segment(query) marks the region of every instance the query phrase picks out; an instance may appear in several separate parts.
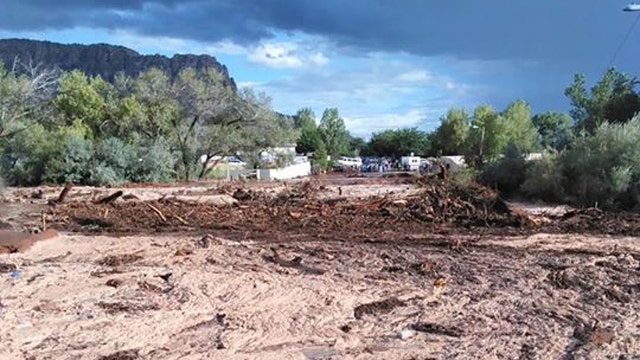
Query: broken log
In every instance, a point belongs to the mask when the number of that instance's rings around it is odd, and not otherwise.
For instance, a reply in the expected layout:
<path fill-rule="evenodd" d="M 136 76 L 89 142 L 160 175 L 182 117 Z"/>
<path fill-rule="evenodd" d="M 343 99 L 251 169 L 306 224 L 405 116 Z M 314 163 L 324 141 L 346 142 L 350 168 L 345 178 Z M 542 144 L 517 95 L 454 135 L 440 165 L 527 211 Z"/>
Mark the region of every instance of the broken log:
<path fill-rule="evenodd" d="M 72 188 L 74 184 L 70 181 L 68 182 L 67 182 L 65 186 L 59 195 L 57 199 L 51 200 L 49 201 L 49 205 L 58 204 L 62 203 L 65 199 Z"/>
<path fill-rule="evenodd" d="M 123 195 L 123 193 L 122 191 L 118 191 L 108 196 L 104 197 L 100 199 L 95 202 L 97 204 L 106 204 L 110 203 L 114 201 Z"/>

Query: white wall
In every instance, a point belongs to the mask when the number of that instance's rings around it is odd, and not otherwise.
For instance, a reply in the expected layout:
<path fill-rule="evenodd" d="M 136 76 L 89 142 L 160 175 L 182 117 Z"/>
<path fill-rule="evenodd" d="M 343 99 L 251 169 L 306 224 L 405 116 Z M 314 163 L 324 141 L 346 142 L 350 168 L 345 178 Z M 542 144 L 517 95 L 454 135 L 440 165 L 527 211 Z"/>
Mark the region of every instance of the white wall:
<path fill-rule="evenodd" d="M 261 169 L 257 170 L 257 178 L 260 180 L 284 180 L 299 177 L 309 176 L 311 173 L 311 162 L 303 162 L 295 164 L 283 168 L 273 169 Z"/>

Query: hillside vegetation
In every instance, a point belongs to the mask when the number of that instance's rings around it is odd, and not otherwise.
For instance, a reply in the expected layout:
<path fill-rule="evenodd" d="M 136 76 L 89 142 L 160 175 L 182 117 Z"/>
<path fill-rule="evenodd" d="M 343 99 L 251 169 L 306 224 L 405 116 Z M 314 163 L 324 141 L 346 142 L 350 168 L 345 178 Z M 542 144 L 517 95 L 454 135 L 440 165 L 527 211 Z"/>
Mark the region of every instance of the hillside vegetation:
<path fill-rule="evenodd" d="M 265 94 L 257 94 L 250 89 L 236 91 L 224 83 L 225 76 L 212 67 L 201 70 L 190 68 L 182 70 L 174 79 L 158 68 L 147 69 L 134 78 L 119 73 L 111 83 L 98 76 L 89 76 L 78 70 L 60 73 L 49 71 L 20 74 L 0 66 L 0 147 L 2 176 L 11 185 L 31 185 L 72 181 L 79 184 L 114 184 L 128 181 L 143 182 L 163 182 L 204 178 L 210 168 L 205 165 L 215 156 L 243 152 L 251 159 L 258 159 L 258 154 L 266 148 L 294 142 L 296 135 L 291 121 L 279 116 L 271 110 L 270 100 Z"/>

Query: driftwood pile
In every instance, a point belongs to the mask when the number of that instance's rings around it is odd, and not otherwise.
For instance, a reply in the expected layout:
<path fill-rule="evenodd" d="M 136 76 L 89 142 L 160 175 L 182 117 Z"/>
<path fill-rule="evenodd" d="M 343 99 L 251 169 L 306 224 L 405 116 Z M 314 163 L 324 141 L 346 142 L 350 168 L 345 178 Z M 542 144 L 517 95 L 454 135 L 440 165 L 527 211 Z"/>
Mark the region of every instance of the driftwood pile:
<path fill-rule="evenodd" d="M 536 231 L 640 234 L 640 220 L 634 217 L 591 210 L 577 211 L 543 224 L 526 214 L 514 211 L 492 190 L 477 184 L 461 185 L 447 180 L 419 178 L 420 191 L 409 197 L 380 196 L 361 199 L 321 196 L 327 189 L 313 182 L 305 182 L 276 193 L 239 188 L 229 193 L 239 202 L 232 205 L 219 205 L 204 203 L 194 203 L 168 198 L 152 201 L 114 201 L 123 195 L 119 192 L 93 202 L 57 202 L 50 209 L 48 216 L 53 225 L 72 231 L 128 234 L 162 232 L 183 232 L 209 230 L 228 230 L 267 233 L 291 232 L 315 235 L 339 234 L 378 235 L 382 232 L 404 233 L 453 231 L 474 233 L 490 231 L 509 234 Z"/>
<path fill-rule="evenodd" d="M 296 186 L 286 187 L 284 191 L 275 194 L 238 188 L 232 195 L 239 203 L 225 206 L 202 203 L 192 203 L 166 198 L 161 200 L 141 202 L 113 201 L 123 194 L 119 192 L 91 203 L 73 202 L 59 202 L 49 210 L 54 223 L 63 224 L 68 229 L 85 232 L 100 232 L 133 233 L 218 229 L 274 231 L 285 230 L 298 230 L 314 232 L 339 231 L 365 231 L 369 229 L 386 229 L 409 225 L 416 228 L 446 224 L 463 227 L 518 227 L 522 225 L 520 216 L 512 214 L 508 207 L 495 193 L 481 186 L 461 186 L 446 182 L 430 181 L 422 184 L 420 193 L 409 198 L 375 197 L 358 200 L 343 197 L 333 198 L 323 198 L 319 195 L 327 189 L 312 182 L 306 182 Z"/>

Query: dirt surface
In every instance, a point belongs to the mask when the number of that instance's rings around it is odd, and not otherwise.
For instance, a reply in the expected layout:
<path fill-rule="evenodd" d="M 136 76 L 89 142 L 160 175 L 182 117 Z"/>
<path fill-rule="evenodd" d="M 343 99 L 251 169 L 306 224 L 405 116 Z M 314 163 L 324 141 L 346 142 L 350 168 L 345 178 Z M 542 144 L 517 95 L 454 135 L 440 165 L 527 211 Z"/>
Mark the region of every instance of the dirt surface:
<path fill-rule="evenodd" d="M 594 209 L 545 212 L 505 202 L 483 187 L 461 187 L 415 178 L 361 179 L 341 178 L 266 184 L 201 184 L 184 187 L 130 187 L 118 189 L 74 188 L 64 203 L 48 205 L 61 188 L 9 189 L 4 202 L 14 207 L 10 215 L 0 213 L 0 219 L 13 229 L 56 228 L 64 235 L 36 243 L 24 252 L 0 255 L 0 318 L 0 359 L 538 359 L 640 359 L 640 244 L 635 236 L 640 232 L 640 220 L 635 214 L 610 214 Z M 108 204 L 93 203 L 119 190 L 124 193 Z M 220 196 L 230 201 L 197 201 L 204 196 Z"/>

